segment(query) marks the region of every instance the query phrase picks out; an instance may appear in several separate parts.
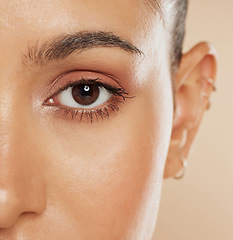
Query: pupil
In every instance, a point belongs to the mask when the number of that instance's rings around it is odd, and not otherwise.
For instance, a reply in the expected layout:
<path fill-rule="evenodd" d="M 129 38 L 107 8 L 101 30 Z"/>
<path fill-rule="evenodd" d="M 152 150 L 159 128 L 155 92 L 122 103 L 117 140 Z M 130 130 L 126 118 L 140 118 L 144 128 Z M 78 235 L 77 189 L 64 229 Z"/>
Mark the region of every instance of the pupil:
<path fill-rule="evenodd" d="M 99 87 L 96 85 L 92 84 L 88 85 L 84 84 L 78 84 L 72 88 L 72 95 L 74 99 L 78 104 L 85 105 L 89 105 L 93 103 L 98 99 L 99 95 Z"/>

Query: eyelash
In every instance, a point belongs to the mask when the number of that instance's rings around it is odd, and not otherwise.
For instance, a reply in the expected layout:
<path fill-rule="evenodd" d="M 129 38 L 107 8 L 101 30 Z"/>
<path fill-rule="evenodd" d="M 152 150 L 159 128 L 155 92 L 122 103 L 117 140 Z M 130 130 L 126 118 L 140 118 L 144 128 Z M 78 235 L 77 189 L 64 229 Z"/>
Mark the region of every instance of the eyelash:
<path fill-rule="evenodd" d="M 114 87 L 106 83 L 99 81 L 99 78 L 93 79 L 88 79 L 82 78 L 81 80 L 73 82 L 69 82 L 65 87 L 59 88 L 59 90 L 45 101 L 44 105 L 49 106 L 55 106 L 59 108 L 55 110 L 55 114 L 71 119 L 75 119 L 79 118 L 79 122 L 80 122 L 84 119 L 89 120 L 92 124 L 95 120 L 99 121 L 100 117 L 102 121 L 103 119 L 108 118 L 109 120 L 110 112 L 116 112 L 120 111 L 119 104 L 124 104 L 125 100 L 128 99 L 134 98 L 136 96 L 129 96 L 129 93 L 122 87 Z M 68 89 L 68 88 L 76 86 L 77 84 L 81 84 L 96 85 L 99 87 L 102 87 L 106 89 L 109 93 L 113 95 L 108 101 L 110 103 L 104 106 L 103 106 L 96 109 L 74 109 L 64 106 L 59 106 L 47 103 L 46 103 L 48 100 L 53 98 L 63 91 Z"/>

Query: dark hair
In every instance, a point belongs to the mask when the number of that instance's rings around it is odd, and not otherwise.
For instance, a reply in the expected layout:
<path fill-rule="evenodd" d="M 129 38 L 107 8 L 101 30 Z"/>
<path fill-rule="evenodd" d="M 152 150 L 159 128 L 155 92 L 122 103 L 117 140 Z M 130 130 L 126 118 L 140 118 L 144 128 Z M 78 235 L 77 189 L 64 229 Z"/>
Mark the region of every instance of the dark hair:
<path fill-rule="evenodd" d="M 172 8 L 173 15 L 171 31 L 171 70 L 172 74 L 176 73 L 177 70 L 181 60 L 183 43 L 185 32 L 185 21 L 187 13 L 188 4 L 188 0 L 169 0 L 173 6 L 173 10 Z"/>

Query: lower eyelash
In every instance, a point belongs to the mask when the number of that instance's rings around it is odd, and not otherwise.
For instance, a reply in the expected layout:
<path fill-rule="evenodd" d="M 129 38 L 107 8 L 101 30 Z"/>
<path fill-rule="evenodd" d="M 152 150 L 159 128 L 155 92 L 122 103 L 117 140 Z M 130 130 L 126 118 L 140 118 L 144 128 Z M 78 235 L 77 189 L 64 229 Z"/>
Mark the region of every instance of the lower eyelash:
<path fill-rule="evenodd" d="M 120 111 L 120 108 L 116 105 L 123 104 L 124 104 L 125 99 L 122 101 L 118 99 L 117 101 L 115 98 L 114 102 L 112 99 L 112 103 L 110 103 L 106 106 L 104 106 L 98 109 L 87 109 L 83 110 L 79 109 L 70 109 L 66 107 L 62 106 L 57 109 L 56 109 L 55 113 L 59 116 L 64 117 L 64 116 L 69 119 L 79 119 L 79 122 L 83 121 L 85 119 L 87 122 L 92 123 L 95 121 L 97 121 L 97 122 L 101 119 L 102 121 L 107 118 L 108 120 L 110 116 L 110 112 L 115 113 Z"/>

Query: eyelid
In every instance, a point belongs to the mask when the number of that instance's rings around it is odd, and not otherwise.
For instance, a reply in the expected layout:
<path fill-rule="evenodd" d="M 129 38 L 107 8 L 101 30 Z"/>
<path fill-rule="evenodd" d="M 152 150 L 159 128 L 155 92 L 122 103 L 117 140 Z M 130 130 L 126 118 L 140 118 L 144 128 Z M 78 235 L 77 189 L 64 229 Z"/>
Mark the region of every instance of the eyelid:
<path fill-rule="evenodd" d="M 50 86 L 47 94 L 51 96 L 52 95 L 54 95 L 60 91 L 68 85 L 74 83 L 76 83 L 83 79 L 99 79 L 102 83 L 106 83 L 106 84 L 116 88 L 119 87 L 124 88 L 120 83 L 120 82 L 113 77 L 109 75 L 97 72 L 87 71 L 81 71 L 79 70 L 75 71 L 76 70 L 60 75 Z"/>

